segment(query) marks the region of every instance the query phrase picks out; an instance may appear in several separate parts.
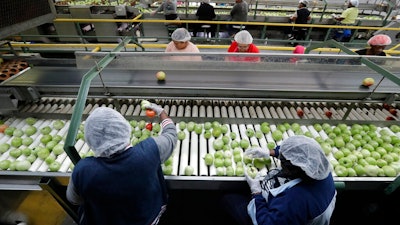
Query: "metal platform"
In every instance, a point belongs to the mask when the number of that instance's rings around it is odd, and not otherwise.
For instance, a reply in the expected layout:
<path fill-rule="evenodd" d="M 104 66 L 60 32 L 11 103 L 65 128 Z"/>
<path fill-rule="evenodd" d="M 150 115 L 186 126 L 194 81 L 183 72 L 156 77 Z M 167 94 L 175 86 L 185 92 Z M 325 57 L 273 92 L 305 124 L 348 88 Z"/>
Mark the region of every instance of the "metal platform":
<path fill-rule="evenodd" d="M 208 121 L 218 121 L 229 125 L 229 131 L 239 134 L 238 138 L 244 138 L 246 128 L 259 129 L 261 122 L 268 121 L 273 129 L 284 123 L 299 123 L 303 132 L 307 131 L 322 138 L 327 134 L 317 132 L 312 128 L 314 123 L 326 123 L 333 127 L 343 122 L 348 125 L 359 124 L 373 124 L 381 130 L 399 122 L 396 116 L 392 122 L 385 119 L 391 114 L 382 106 L 385 102 L 399 108 L 399 99 L 398 58 L 394 57 L 372 57 L 368 59 L 377 63 L 375 68 L 362 64 L 362 56 L 330 55 L 254 54 L 204 53 L 194 54 L 136 53 L 98 53 L 76 52 L 76 66 L 52 66 L 34 65 L 22 73 L 0 84 L 1 104 L 7 102 L 8 110 L 2 116 L 8 124 L 21 128 L 26 126 L 24 119 L 31 116 L 38 118 L 38 128 L 52 124 L 57 118 L 66 122 L 66 127 L 59 131 L 53 131 L 52 135 L 58 134 L 65 137 L 77 104 L 77 96 L 84 78 L 91 70 L 100 73 L 90 83 L 87 100 L 85 98 L 82 120 L 96 107 L 105 106 L 114 108 L 122 113 L 129 120 L 145 120 L 146 118 L 140 108 L 140 100 L 148 99 L 162 105 L 176 123 L 180 121 L 193 121 L 203 124 Z M 171 190 L 194 190 L 215 191 L 244 190 L 248 188 L 243 176 L 221 176 L 216 174 L 216 169 L 205 165 L 202 160 L 205 153 L 213 152 L 212 139 L 207 140 L 201 135 L 192 132 L 186 134 L 187 138 L 179 142 L 174 152 L 172 174 L 165 177 Z M 34 162 L 28 171 L 0 171 L 1 188 L 19 190 L 48 190 L 67 210 L 73 210 L 65 204 L 63 187 L 67 184 L 71 171 L 72 161 L 65 152 L 56 159 L 63 165 L 58 172 L 49 172 L 47 164 L 41 159 Z M 347 190 L 382 190 L 394 181 L 395 177 L 343 177 L 335 176 L 335 182 L 339 184 L 344 183 Z M 273 141 L 269 134 L 260 139 L 251 138 L 250 143 L 265 147 L 267 143 Z M 80 154 L 86 154 L 90 149 L 83 140 L 78 140 L 74 146 Z M 231 56 L 242 57 L 255 57 L 261 60 L 257 63 L 228 60 Z M 365 77 L 373 77 L 377 82 L 369 88 L 359 86 Z M 158 82 L 154 74 L 161 69 L 167 73 L 165 82 Z M 201 61 L 175 61 L 177 57 L 201 56 Z M 184 176 L 184 168 L 189 164 L 196 168 L 193 176 Z M 389 76 L 378 73 L 376 67 L 391 72 Z M 306 113 L 301 119 L 295 111 L 300 107 Z M 109 64 L 103 64 L 101 60 L 107 55 L 112 57 Z M 325 117 L 325 109 L 333 110 L 332 118 Z M 0 140 L 9 142 L 9 137 L 2 135 Z M 273 161 L 271 168 L 278 166 L 280 161 Z M 295 134 L 292 132 L 286 132 L 284 138 Z M 1 159 L 9 157 L 2 154 Z M 40 134 L 34 137 L 39 140 Z"/>

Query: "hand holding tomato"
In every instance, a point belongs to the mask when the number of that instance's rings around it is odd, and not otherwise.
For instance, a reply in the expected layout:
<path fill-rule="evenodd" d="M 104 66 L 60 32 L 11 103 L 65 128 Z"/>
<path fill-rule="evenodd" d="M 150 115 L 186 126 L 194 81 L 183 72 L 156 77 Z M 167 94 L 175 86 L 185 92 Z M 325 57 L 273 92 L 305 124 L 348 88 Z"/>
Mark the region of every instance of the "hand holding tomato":
<path fill-rule="evenodd" d="M 145 105 L 146 111 L 146 115 L 150 117 L 151 119 L 151 115 L 150 111 L 149 114 L 147 110 L 150 110 L 155 112 L 155 113 L 154 117 L 155 115 L 159 116 L 163 110 L 164 109 L 160 106 L 154 103 L 149 104 Z"/>
<path fill-rule="evenodd" d="M 156 113 L 156 112 L 150 109 L 146 109 L 146 116 L 150 118 L 151 118 L 155 117 Z"/>

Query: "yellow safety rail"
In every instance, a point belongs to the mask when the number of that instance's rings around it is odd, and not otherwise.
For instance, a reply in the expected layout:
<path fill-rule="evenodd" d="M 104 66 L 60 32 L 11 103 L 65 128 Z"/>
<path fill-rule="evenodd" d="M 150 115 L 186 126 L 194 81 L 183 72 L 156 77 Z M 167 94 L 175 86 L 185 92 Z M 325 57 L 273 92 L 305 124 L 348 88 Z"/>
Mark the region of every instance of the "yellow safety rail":
<path fill-rule="evenodd" d="M 332 25 L 310 24 L 273 23 L 269 22 L 250 22 L 228 21 L 210 21 L 188 20 L 182 20 L 179 22 L 186 24 L 194 23 L 225 24 L 257 25 L 263 26 L 298 27 L 317 28 L 332 29 L 336 28 L 355 29 L 359 30 L 363 29 L 368 30 L 385 30 L 400 31 L 400 28 L 386 27 L 362 26 L 350 26 Z M 146 19 L 148 20 L 140 19 L 144 15 L 141 14 L 132 19 L 82 19 L 60 18 L 54 19 L 54 22 L 79 23 L 97 23 L 101 22 L 108 23 L 122 22 L 129 23 L 166 23 L 172 21 L 159 19 Z M 21 43 L 12 43 L 13 47 L 28 48 L 94 48 L 99 46 L 102 48 L 115 48 L 118 44 L 108 44 L 104 43 L 88 44 L 84 43 L 80 44 L 41 44 Z M 128 49 L 140 47 L 158 49 L 165 49 L 166 44 L 146 44 L 142 43 L 139 47 L 137 44 L 131 43 L 126 46 Z M 260 50 L 279 51 L 292 51 L 294 47 L 272 46 L 258 46 Z M 226 49 L 230 46 L 225 45 L 203 44 L 197 44 L 199 49 Z M 389 49 L 385 50 L 386 53 L 390 55 L 400 55 L 399 44 Z M 336 53 L 341 51 L 335 48 L 320 48 L 312 50 L 321 53 L 319 52 Z"/>

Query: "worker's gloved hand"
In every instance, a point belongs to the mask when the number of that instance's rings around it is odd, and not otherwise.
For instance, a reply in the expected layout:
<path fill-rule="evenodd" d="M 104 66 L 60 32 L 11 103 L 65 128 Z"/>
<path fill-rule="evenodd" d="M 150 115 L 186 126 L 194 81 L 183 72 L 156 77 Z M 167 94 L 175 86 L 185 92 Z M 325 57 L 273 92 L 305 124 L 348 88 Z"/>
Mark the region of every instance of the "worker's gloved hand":
<path fill-rule="evenodd" d="M 152 103 L 145 105 L 145 107 L 146 109 L 150 109 L 154 111 L 157 115 L 158 116 L 160 116 L 161 113 L 164 109 L 160 106 L 154 103 Z"/>
<path fill-rule="evenodd" d="M 249 149 L 244 152 L 245 155 L 250 157 L 253 158 L 268 158 L 270 157 L 270 153 L 269 150 L 265 150 L 259 147 L 254 148 L 250 149 Z"/>
<path fill-rule="evenodd" d="M 261 182 L 261 176 L 259 172 L 258 172 L 256 168 L 248 167 L 247 166 L 244 170 L 246 180 L 250 188 L 252 194 L 256 194 L 261 192 L 261 185 L 260 180 Z"/>

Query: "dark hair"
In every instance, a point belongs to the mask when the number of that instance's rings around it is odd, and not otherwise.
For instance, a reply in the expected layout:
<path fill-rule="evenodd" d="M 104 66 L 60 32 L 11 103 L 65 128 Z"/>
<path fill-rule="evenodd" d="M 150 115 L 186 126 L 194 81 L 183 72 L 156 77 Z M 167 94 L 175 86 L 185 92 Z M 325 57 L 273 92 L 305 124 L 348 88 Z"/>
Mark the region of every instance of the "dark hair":
<path fill-rule="evenodd" d="M 300 178 L 304 180 L 313 180 L 305 173 L 304 169 L 303 171 L 300 167 L 294 165 L 281 154 L 280 153 L 279 157 L 281 164 L 282 169 L 278 176 L 287 178 L 291 180 L 293 179 Z"/>

